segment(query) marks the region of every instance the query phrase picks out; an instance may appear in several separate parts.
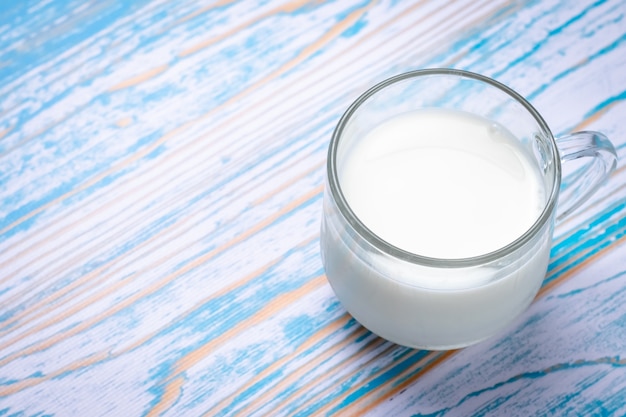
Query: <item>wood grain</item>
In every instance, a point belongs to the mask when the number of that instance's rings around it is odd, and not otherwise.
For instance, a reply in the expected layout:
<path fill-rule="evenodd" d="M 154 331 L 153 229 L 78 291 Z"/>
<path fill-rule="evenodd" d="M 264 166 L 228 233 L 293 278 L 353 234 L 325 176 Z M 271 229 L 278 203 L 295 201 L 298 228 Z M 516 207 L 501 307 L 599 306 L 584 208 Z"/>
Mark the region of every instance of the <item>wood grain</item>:
<path fill-rule="evenodd" d="M 626 129 L 622 120 L 626 110 L 626 1 L 356 1 L 105 1 L 43 1 L 3 2 L 0 14 L 0 415 L 112 416 L 327 415 L 626 415 L 626 168 Z M 614 140 L 620 160 L 612 177 L 581 209 L 557 225 L 549 270 L 541 293 L 528 311 L 504 333 L 478 345 L 454 352 L 417 351 L 394 345 L 369 333 L 344 311 L 327 283 L 319 255 L 319 232 L 326 152 L 332 131 L 343 111 L 365 89 L 384 78 L 411 69 L 443 66 L 472 70 L 508 84 L 530 100 L 558 136 L 582 128 L 600 130 Z"/>

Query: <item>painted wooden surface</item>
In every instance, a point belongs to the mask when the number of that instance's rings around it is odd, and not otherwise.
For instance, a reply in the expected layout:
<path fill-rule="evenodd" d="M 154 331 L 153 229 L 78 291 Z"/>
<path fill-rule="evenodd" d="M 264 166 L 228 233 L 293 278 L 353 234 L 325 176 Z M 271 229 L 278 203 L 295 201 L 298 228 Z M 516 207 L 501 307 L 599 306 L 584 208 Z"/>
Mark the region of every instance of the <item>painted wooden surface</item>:
<path fill-rule="evenodd" d="M 411 415 L 626 415 L 626 395 L 626 31 L 626 1 L 331 1 L 81 1 L 4 1 L 0 5 L 0 416 Z M 541 294 L 529 310 L 503 334 L 479 345 L 454 352 L 426 352 L 399 347 L 370 334 L 347 315 L 327 284 L 319 255 L 319 224 L 326 152 L 332 130 L 346 107 L 367 87 L 401 71 L 436 66 L 463 68 L 488 75 L 515 88 L 535 105 L 558 136 L 576 129 L 600 129 L 616 143 L 621 161 L 607 184 L 581 210 L 557 226 L 550 268 Z"/>

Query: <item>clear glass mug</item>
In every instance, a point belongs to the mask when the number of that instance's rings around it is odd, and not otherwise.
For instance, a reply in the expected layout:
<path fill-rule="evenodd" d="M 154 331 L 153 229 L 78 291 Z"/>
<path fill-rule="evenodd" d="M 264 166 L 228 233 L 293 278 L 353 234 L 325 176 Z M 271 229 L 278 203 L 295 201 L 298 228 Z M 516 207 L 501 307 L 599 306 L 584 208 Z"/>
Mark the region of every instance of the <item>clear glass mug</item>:
<path fill-rule="evenodd" d="M 428 69 L 410 72 L 393 77 L 369 89 L 350 106 L 337 125 L 329 147 L 321 229 L 321 254 L 327 277 L 337 297 L 352 316 L 370 331 L 397 344 L 424 349 L 453 349 L 477 343 L 502 330 L 524 311 L 535 297 L 546 274 L 555 221 L 567 216 L 599 188 L 615 168 L 617 159 L 614 147 L 605 136 L 597 132 L 579 132 L 555 139 L 541 116 L 522 96 L 499 82 L 471 72 L 448 69 Z M 517 240 L 500 249 L 480 256 L 458 259 L 442 259 L 420 256 L 389 244 L 374 233 L 354 213 L 343 194 L 339 174 L 349 144 L 362 138 L 375 127 L 395 116 L 410 111 L 429 108 L 442 108 L 465 111 L 496 122 L 508 129 L 532 157 L 546 189 L 545 206 L 536 222 Z M 561 164 L 570 164 L 576 168 L 562 181 Z"/>

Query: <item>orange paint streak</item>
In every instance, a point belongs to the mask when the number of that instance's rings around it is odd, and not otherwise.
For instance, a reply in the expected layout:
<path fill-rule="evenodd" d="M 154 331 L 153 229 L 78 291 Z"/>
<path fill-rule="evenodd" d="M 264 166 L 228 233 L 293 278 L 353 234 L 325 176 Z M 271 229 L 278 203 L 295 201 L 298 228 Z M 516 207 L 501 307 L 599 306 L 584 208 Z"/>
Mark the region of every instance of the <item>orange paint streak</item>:
<path fill-rule="evenodd" d="M 224 6 L 236 2 L 233 0 L 222 0 L 208 6 L 203 7 L 180 18 L 160 31 L 162 33 L 172 28 L 190 20 L 198 16 L 216 8 Z"/>
<path fill-rule="evenodd" d="M 297 55 L 295 59 L 291 60 L 278 70 L 276 74 L 273 74 L 272 78 L 276 77 L 292 69 L 304 61 L 333 40 L 335 38 L 353 25 L 379 1 L 372 1 L 366 6 L 349 14 L 338 24 L 333 27 L 315 42 L 306 47 Z"/>
<path fill-rule="evenodd" d="M 63 199 L 71 197 L 85 190 L 94 185 L 111 174 L 122 169 L 126 166 L 148 154 L 170 138 L 175 135 L 191 126 L 192 122 L 187 122 L 164 135 L 156 142 L 137 152 L 132 156 L 112 166 L 107 170 L 100 173 L 84 183 L 80 186 L 73 189 L 67 192 L 62 196 L 58 197 L 42 206 L 38 207 L 14 222 L 0 230 L 0 235 L 5 233 L 20 224 L 30 219 L 63 200 Z"/>
<path fill-rule="evenodd" d="M 53 240 L 59 236 L 63 236 L 71 231 L 77 225 L 83 220 L 78 217 L 76 221 L 65 226 L 46 239 L 28 247 L 0 263 L 0 269 L 2 269 L 15 259 L 47 244 L 49 240 Z M 127 190 L 116 199 L 98 207 L 98 208 L 88 215 L 95 216 L 99 214 L 108 212 L 109 209 L 114 206 L 120 201 L 126 200 L 133 196 L 142 195 L 149 195 L 154 190 L 146 190 L 145 186 L 142 184 L 134 188 Z M 107 172 L 100 175 L 78 190 L 82 190 L 102 179 L 107 174 L 113 172 L 110 168 Z M 172 225 L 151 238 L 148 242 L 143 242 L 140 246 L 144 246 L 158 236 L 172 228 Z M 78 254 L 75 258 L 68 260 L 68 264 L 73 264 L 83 257 Z M 77 208 L 74 212 L 68 213 L 67 216 L 73 219 L 77 217 L 75 213 L 81 210 Z M 48 207 L 59 200 L 57 200 L 45 205 L 41 210 L 37 210 L 35 214 Z M 11 278 L 11 275 L 0 278 L 0 283 L 4 282 Z M 48 255 L 56 249 L 52 248 L 43 255 Z M 21 221 L 18 221 L 3 230 L 7 230 Z M 16 276 L 22 269 L 18 269 L 12 276 Z M 138 156 L 141 157 L 148 152 L 141 152 Z M 76 193 L 68 192 L 68 197 Z M 152 151 L 155 147 L 150 147 L 148 151 Z M 181 221 L 185 222 L 189 219 L 186 218 Z M 170 201 L 176 200 L 174 196 Z M 31 218 L 29 214 L 25 219 Z M 100 270 L 106 268 L 105 264 Z M 131 161 L 137 159 L 135 156 Z M 177 221 L 176 225 L 180 224 Z"/>
<path fill-rule="evenodd" d="M 220 345 L 239 334 L 248 328 L 258 324 L 275 315 L 278 311 L 295 302 L 317 289 L 328 284 L 324 274 L 312 279 L 301 287 L 276 297 L 273 301 L 260 310 L 247 320 L 238 324 L 202 346 L 187 354 L 176 362 L 173 372 L 175 374 L 179 374 L 189 369 L 201 361 Z"/>
<path fill-rule="evenodd" d="M 360 408 L 356 411 L 350 411 L 350 415 L 362 415 L 373 409 L 377 406 L 386 401 L 394 395 L 405 389 L 417 380 L 425 375 L 437 366 L 445 361 L 461 350 L 451 350 L 447 351 L 432 352 L 423 358 L 415 364 L 403 372 L 402 375 L 409 373 L 416 369 L 422 367 L 419 373 L 410 378 L 407 379 L 367 404 L 365 407 Z M 369 399 L 372 397 L 367 397 L 364 399 Z M 363 397 L 359 402 L 364 400 Z"/>
<path fill-rule="evenodd" d="M 212 410 L 221 409 L 234 400 L 234 398 L 279 369 L 293 359 L 312 347 L 316 343 L 343 327 L 347 324 L 350 318 L 349 314 L 344 314 L 338 319 L 314 333 L 301 345 L 294 351 L 287 355 L 272 363 L 266 368 L 252 378 L 230 395 L 224 398 L 218 403 L 213 406 L 210 410 L 203 414 L 205 416 L 212 412 Z"/>
<path fill-rule="evenodd" d="M 374 337 L 356 354 L 345 359 L 336 365 L 335 369 L 339 372 L 343 368 L 350 365 L 371 351 L 375 350 L 384 345 L 389 345 L 360 366 L 364 367 L 369 366 L 382 357 L 388 355 L 392 351 L 398 347 L 379 337 Z M 308 382 L 306 386 L 302 387 L 297 391 L 292 393 L 281 401 L 283 404 L 287 404 L 296 396 L 301 392 L 309 389 L 313 389 L 322 384 L 337 373 L 336 371 L 333 375 L 328 373 L 319 375 L 312 380 Z M 294 410 L 294 414 L 314 402 L 330 390 L 334 386 L 344 383 L 350 376 L 345 376 L 331 386 L 326 388 L 299 406 L 297 410 Z M 316 410 L 314 414 L 321 415 L 321 410 Z"/>
<path fill-rule="evenodd" d="M 288 375 L 267 391 L 263 392 L 262 395 L 255 399 L 237 412 L 242 415 L 250 415 L 252 410 L 257 409 L 265 403 L 271 401 L 279 391 L 300 380 L 316 368 L 320 366 L 327 360 L 338 353 L 341 349 L 355 342 L 355 339 L 367 333 L 367 330 L 360 326 L 354 333 L 349 335 L 340 343 L 325 351 Z M 368 341 L 357 354 L 347 357 L 343 360 L 335 365 L 335 369 L 341 369 L 351 364 L 367 353 L 371 349 L 375 349 L 386 342 L 382 339 L 376 337 Z M 300 388 L 281 401 L 286 404 L 293 396 L 297 395 L 303 390 L 307 391 L 307 387 L 316 387 L 324 380 L 329 378 L 329 374 L 323 374 L 306 383 L 306 386 Z"/>
<path fill-rule="evenodd" d="M 306 283 L 301 287 L 289 292 L 283 294 L 277 297 L 251 317 L 244 321 L 239 323 L 225 332 L 189 353 L 184 356 L 177 361 L 172 372 L 175 377 L 166 381 L 166 391 L 170 393 L 168 399 L 179 396 L 181 387 L 176 385 L 176 381 L 182 378 L 181 374 L 195 365 L 199 363 L 220 345 L 235 337 L 249 328 L 263 322 L 274 315 L 283 308 L 294 303 L 327 283 L 326 279 L 324 275 L 320 275 Z M 159 412 L 167 408 L 168 404 L 159 401 L 150 412 L 149 415 L 153 415 L 155 410 Z"/>
<path fill-rule="evenodd" d="M 585 255 L 592 251 L 595 248 L 590 247 L 581 252 L 578 253 L 572 257 L 567 258 L 567 263 L 559 265 L 557 267 L 550 271 L 550 275 L 553 276 L 559 275 L 559 272 L 567 268 L 571 264 L 585 257 Z M 553 263 L 564 257 L 568 257 L 570 255 L 571 251 L 569 253 L 565 253 L 559 256 L 555 257 L 550 260 Z M 575 250 L 574 246 L 569 249 Z"/>
<path fill-rule="evenodd" d="M 0 140 L 5 137 L 8 133 L 12 131 L 14 127 L 12 126 L 9 127 L 4 129 L 0 131 Z"/>
<path fill-rule="evenodd" d="M 321 48 L 332 39 L 332 37 L 346 29 L 363 14 L 372 7 L 373 3 L 362 9 L 354 12 L 347 16 L 345 20 L 335 26 L 316 42 L 306 48 L 292 60 L 254 84 L 241 91 L 210 111 L 196 118 L 186 122 L 162 136 L 161 138 L 137 152 L 132 156 L 114 165 L 107 170 L 95 176 L 81 185 L 61 196 L 38 208 L 33 210 L 26 215 L 0 230 L 0 234 L 3 234 L 20 224 L 30 219 L 53 205 L 86 189 L 115 172 L 147 155 L 162 144 L 171 138 L 186 130 L 198 122 L 204 119 L 218 110 L 231 104 L 239 100 L 253 91 L 261 85 L 281 75 L 291 69 L 317 51 L 317 48 Z M 239 116 L 235 115 L 230 119 L 234 120 Z"/>
<path fill-rule="evenodd" d="M 190 308 L 171 321 L 174 322 L 182 320 L 198 308 L 207 303 L 223 296 L 248 283 L 253 279 L 264 273 L 276 265 L 282 260 L 284 255 L 283 255 L 268 263 L 218 291 L 204 298 L 197 302 Z M 162 327 L 143 337 L 124 349 L 116 353 L 116 356 L 134 350 L 150 340 L 167 327 L 162 325 Z M 304 247 L 317 237 L 312 237 L 301 242 L 292 249 L 296 249 Z"/>
<path fill-rule="evenodd" d="M 2 234 L 23 222 L 28 220 L 41 212 L 63 200 L 63 198 L 68 198 L 88 188 L 118 170 L 122 169 L 126 166 L 138 160 L 151 152 L 166 141 L 187 129 L 199 121 L 208 116 L 227 103 L 224 104 L 193 120 L 187 122 L 167 133 L 154 143 L 148 146 L 127 159 L 116 164 L 107 170 L 99 174 L 79 187 L 52 201 L 39 208 L 34 210 L 20 219 L 0 230 L 0 234 Z M 237 115 L 229 120 L 237 120 Z M 127 194 L 132 193 L 132 190 L 126 193 Z M 179 150 L 176 154 L 183 151 Z M 28 247 L 28 250 L 33 249 Z M 172 158 L 174 155 L 170 155 Z"/>
<path fill-rule="evenodd" d="M 105 281 L 100 274 L 117 262 L 113 261 L 103 265 L 91 271 L 86 275 L 72 282 L 31 306 L 17 315 L 12 317 L 7 324 L 12 323 L 36 310 L 40 306 L 48 306 L 65 295 L 71 292 L 85 283 L 91 281 L 90 277 L 95 276 L 100 276 L 96 283 L 98 284 Z M 4 262 L 0 262 L 0 270 L 4 268 L 14 260 L 30 252 L 36 251 L 41 248 L 50 247 L 49 242 L 55 240 L 59 237 L 70 233 L 77 225 L 81 223 L 82 219 L 78 218 L 72 213 L 68 213 L 68 217 L 77 220 L 57 230 L 54 234 L 31 245 L 14 255 L 6 258 Z M 132 196 L 136 196 L 138 190 L 143 191 L 142 186 L 137 189 L 132 189 L 120 195 L 117 199 L 101 205 L 97 209 L 90 213 L 90 216 L 96 216 L 107 211 L 121 200 L 125 200 Z M 77 252 L 74 257 L 67 259 L 66 265 L 62 265 L 54 270 L 48 269 L 49 276 L 53 277 L 67 269 L 67 265 L 74 265 L 84 258 L 84 254 Z M 13 273 L 4 277 L 0 278 L 0 283 L 6 282 L 19 275 L 23 268 L 29 266 L 24 264 L 24 267 L 16 269 Z M 7 302 L 9 303 L 15 300 L 20 300 L 24 295 L 32 292 L 32 288 L 25 288 L 22 293 L 18 293 L 11 297 Z M 134 253 L 146 246 L 149 241 L 146 241 L 130 250 L 127 254 Z M 49 256 L 57 250 L 56 246 L 50 248 L 41 254 L 42 257 Z M 185 218 L 182 222 L 186 222 L 189 218 Z M 37 281 L 32 286 L 37 287 Z"/>
<path fill-rule="evenodd" d="M 167 63 L 159 67 L 154 68 L 138 76 L 132 78 L 116 85 L 110 88 L 109 91 L 115 91 L 119 89 L 124 88 L 141 83 L 163 71 L 168 68 Z M 73 114 L 69 114 L 65 116 L 24 139 L 15 146 L 5 152 L 9 152 L 13 150 L 17 147 L 50 129 L 58 125 L 69 118 Z M 233 2 L 231 1 L 223 1 L 208 7 L 206 7 L 186 18 L 183 18 L 172 26 L 181 23 L 207 11 L 213 8 Z M 297 5 L 301 3 L 303 4 L 308 3 L 305 1 L 291 3 L 288 7 L 277 8 L 272 12 L 287 12 L 297 9 Z M 103 72 L 104 68 L 95 72 L 89 77 L 83 80 L 83 83 L 94 76 Z M 75 71 L 79 67 L 75 67 L 65 73 L 59 78 Z M 82 106 L 72 113 L 74 114 L 87 107 Z M 227 36 L 231 36 L 237 31 L 230 31 Z M 255 23 L 258 19 L 249 21 L 249 25 Z M 262 18 L 268 17 L 271 13 L 265 13 Z M 226 36 L 220 36 L 215 42 L 224 38 Z M 239 30 L 245 28 L 245 24 L 240 26 Z M 113 63 L 122 61 L 120 59 L 116 59 Z M 86 48 L 84 45 L 79 51 Z M 116 45 L 112 44 L 108 49 Z M 181 53 L 181 57 L 185 56 Z M 162 32 L 168 29 L 167 27 Z M 204 47 L 209 46 L 209 43 Z"/>
<path fill-rule="evenodd" d="M 250 19 L 238 25 L 230 30 L 219 35 L 200 42 L 183 50 L 179 54 L 180 57 L 185 57 L 204 49 L 222 40 L 230 37 L 244 29 L 250 27 L 268 17 L 276 14 L 293 12 L 309 2 L 308 0 L 297 0 L 275 8 L 268 11 L 252 19 Z M 176 24 L 181 23 L 194 17 L 214 7 L 213 5 L 199 10 L 198 12 L 192 14 L 188 17 L 183 18 L 180 22 L 176 22 Z M 227 4 L 228 2 L 223 2 Z"/>
<path fill-rule="evenodd" d="M 147 81 L 157 76 L 165 71 L 170 67 L 166 64 L 146 71 L 143 73 L 128 79 L 117 84 L 109 88 L 108 92 L 112 92 L 127 88 L 132 87 Z"/>
<path fill-rule="evenodd" d="M 620 174 L 625 171 L 626 171 L 626 164 L 622 166 L 617 168 L 611 173 L 611 177 L 616 176 L 619 174 Z M 619 160 L 618 161 L 619 163 Z"/>
<path fill-rule="evenodd" d="M 258 223 L 250 229 L 204 255 L 164 278 L 154 283 L 138 294 L 133 295 L 111 307 L 107 311 L 81 323 L 62 333 L 54 335 L 45 341 L 0 360 L 0 367 L 18 357 L 46 349 L 55 344 L 82 331 L 131 305 L 140 299 L 161 289 L 170 283 L 176 278 L 196 268 L 217 255 L 254 235 L 287 213 L 321 193 L 323 187 L 319 186 L 284 207 L 273 215 Z M 55 324 L 61 320 L 68 318 L 101 299 L 103 295 L 111 294 L 119 287 L 127 284 L 126 279 L 115 284 L 98 294 L 82 302 L 70 309 L 31 328 L 27 331 L 4 343 L 0 347 L 0 351 L 17 342 Z M 147 272 L 155 266 L 151 266 L 138 273 Z M 160 264 L 165 262 L 170 258 L 162 258 Z M 89 274 L 94 279 L 98 279 L 97 275 Z"/>
<path fill-rule="evenodd" d="M 374 2 L 361 9 L 354 11 L 343 20 L 333 27 L 315 42 L 304 48 L 297 56 L 263 78 L 237 94 L 233 96 L 222 104 L 225 106 L 237 101 L 257 88 L 262 85 L 278 77 L 292 69 L 318 51 L 353 24 L 375 4 Z"/>
<path fill-rule="evenodd" d="M 0 269 L 8 262 L 13 259 L 31 251 L 37 247 L 44 245 L 49 240 L 53 239 L 55 237 L 50 237 L 45 241 L 41 241 L 35 244 L 35 246 L 30 246 L 18 254 L 8 258 L 5 262 L 0 264 Z M 62 235 L 72 229 L 74 225 L 79 223 L 80 219 L 74 223 L 64 227 L 63 229 L 56 232 L 57 235 Z M 92 215 L 99 213 L 106 212 L 108 207 L 116 202 L 109 202 L 106 206 L 102 206 L 93 213 Z M 157 238 L 158 236 L 152 236 L 147 242 L 143 242 L 139 247 L 134 248 L 133 252 L 141 247 L 143 247 L 149 243 Z M 120 199 L 124 200 L 123 199 L 132 195 L 136 195 L 136 191 L 132 190 L 128 190 Z M 81 259 L 82 254 L 78 253 L 75 255 L 76 260 L 68 260 L 67 264 L 71 265 L 77 260 Z M 41 300 L 36 304 L 40 305 L 44 305 L 49 304 L 49 298 L 43 299 L 45 300 Z M 29 311 L 33 311 L 33 308 L 29 308 L 28 310 L 22 312 L 19 317 L 21 317 L 28 313 Z M 265 198 L 261 197 L 261 201 L 254 202 L 255 204 L 265 200 L 275 193 L 271 193 Z M 69 290 L 73 290 L 76 285 L 72 283 L 71 287 L 67 288 Z M 236 117 L 232 117 L 228 122 L 232 121 L 236 122 Z M 168 159 L 173 157 L 176 155 L 169 155 L 164 159 Z M 21 270 L 20 268 L 19 270 L 15 271 L 12 275 L 18 274 Z M 8 276 L 3 279 L 6 281 L 12 277 Z M 167 232 L 167 230 L 165 230 L 159 233 L 160 236 L 163 233 Z M 26 293 L 30 292 L 29 288 L 25 289 Z M 106 264 L 99 269 L 107 268 Z M 52 297 L 59 298 L 57 293 Z M 64 266 L 62 266 L 56 269 L 64 269 Z M 70 218 L 74 218 L 76 216 L 69 215 Z M 47 255 L 53 250 L 49 250 L 46 254 Z M 186 218 L 182 221 L 184 222 L 189 219 Z M 0 277 L 0 282 L 4 281 Z M 179 222 L 181 221 L 177 221 L 177 226 Z M 179 151 L 175 153 L 183 152 Z M 273 174 L 277 176 L 277 173 Z M 181 232 L 179 235 L 183 233 Z"/>
<path fill-rule="evenodd" d="M 116 123 L 116 125 L 121 128 L 127 127 L 128 126 L 132 123 L 133 119 L 130 117 L 125 117 L 121 119 L 119 119 Z"/>
<path fill-rule="evenodd" d="M 21 350 L 0 360 L 0 366 L 3 366 L 20 357 L 32 354 L 47 349 L 56 344 L 66 339 L 87 329 L 98 322 L 116 313 L 134 302 L 141 297 L 133 296 L 116 305 L 105 313 L 96 316 L 79 324 L 64 332 L 51 336 L 47 340 Z M 55 316 L 50 318 L 7 341 L 0 346 L 0 350 L 6 349 L 10 346 L 20 341 L 75 315 L 82 310 L 91 306 L 92 304 L 113 293 L 127 282 L 120 281 L 100 292 L 99 294 L 81 302 Z M 51 305 L 44 313 L 55 309 Z M 156 291 L 157 288 L 153 288 L 149 293 Z"/>
<path fill-rule="evenodd" d="M 159 403 L 146 414 L 147 417 L 159 416 L 176 402 L 180 396 L 185 379 L 183 376 L 180 376 L 171 381 L 167 385 Z"/>
<path fill-rule="evenodd" d="M 316 402 L 321 397 L 325 397 L 335 387 L 342 385 L 353 376 L 349 374 L 337 379 L 329 386 L 325 388 L 303 403 L 298 406 L 291 414 L 297 414 L 307 407 L 311 404 Z M 362 369 L 372 365 L 382 357 L 386 356 L 392 351 L 400 347 L 379 337 L 377 337 L 371 342 L 375 343 L 372 349 L 384 345 L 388 346 L 361 365 L 359 369 Z M 332 407 L 339 399 L 335 399 L 321 408 L 315 411 L 315 415 L 327 415 L 328 409 Z M 325 374 L 317 377 L 306 385 L 315 387 L 322 379 L 331 379 L 337 372 L 333 375 Z M 355 389 L 359 389 L 372 379 L 371 376 L 355 385 Z M 283 402 L 285 405 L 293 397 L 300 392 L 295 392 L 287 397 Z M 366 354 L 365 350 L 355 355 L 355 359 Z M 307 390 L 307 387 L 302 387 L 299 391 Z M 389 364 L 383 369 L 387 369 L 393 364 Z M 343 366 L 337 368 L 339 373 Z"/>
<path fill-rule="evenodd" d="M 51 295 L 39 301 L 29 308 L 10 318 L 5 327 L 30 315 L 34 315 L 40 307 L 44 307 L 45 311 L 39 313 L 37 316 L 47 315 L 48 312 L 54 310 L 53 303 L 68 294 L 72 293 L 75 289 L 85 285 L 86 282 L 92 284 L 85 286 L 79 294 L 73 294 L 74 298 L 105 281 L 101 275 L 103 271 L 111 267 L 111 262 L 101 266 L 95 270 L 66 286 L 63 289 L 56 291 Z M 182 225 L 191 221 L 190 216 L 176 222 L 141 244 L 128 253 L 134 253 L 145 247 L 160 236 L 166 233 L 175 226 L 180 228 Z M 18 257 L 24 253 L 34 250 L 43 245 L 54 237 L 49 238 L 34 245 L 30 246 L 20 253 L 0 263 L 0 270 L 9 261 Z M 105 212 L 117 201 L 112 201 L 107 204 L 100 207 L 90 215 L 94 215 L 100 212 Z M 70 231 L 80 220 L 72 224 L 68 225 L 57 232 L 57 235 L 62 235 Z M 122 200 L 136 193 L 136 190 L 130 190 L 118 198 Z M 67 260 L 70 264 L 78 262 L 82 256 L 79 252 L 75 259 Z M 174 257 L 177 253 L 172 253 L 169 257 L 161 259 L 159 265 Z M 10 299 L 19 298 L 24 294 L 16 294 Z M 10 276 L 0 279 L 0 282 L 10 280 Z M 185 230 L 181 230 L 176 236 L 184 235 Z M 29 288 L 24 291 L 29 294 Z M 9 331 L 0 332 L 0 335 Z M 99 279 L 92 279 L 97 276 Z M 46 254 L 53 250 L 52 248 Z"/>
<path fill-rule="evenodd" d="M 304 61 L 315 53 L 352 25 L 370 9 L 371 9 L 376 2 L 373 2 L 361 9 L 354 11 L 343 20 L 334 26 L 315 42 L 306 47 L 295 57 L 261 79 L 233 96 L 218 107 L 224 107 L 238 101 L 243 97 L 249 94 L 260 86 L 278 77 L 292 69 Z M 236 115 L 230 119 L 235 120 L 240 116 Z M 204 115 L 195 120 L 208 116 Z"/>
<path fill-rule="evenodd" d="M 592 115 L 581 122 L 572 129 L 573 132 L 583 130 L 598 120 L 610 110 L 616 104 L 621 102 L 621 100 L 617 100 L 613 102 L 602 108 Z"/>
<path fill-rule="evenodd" d="M 102 265 L 42 299 L 12 317 L 5 322 L 5 328 L 27 317 L 32 316 L 32 320 L 26 320 L 20 323 L 22 326 L 42 316 L 48 316 L 48 314 L 56 309 L 55 304 L 66 296 L 71 295 L 74 299 L 107 281 L 107 277 L 103 275 L 105 271 L 115 265 L 117 261 L 112 261 L 107 264 Z M 32 288 L 26 288 L 20 293 L 14 294 L 6 303 L 16 302 L 24 296 L 32 292 Z M 49 241 L 54 239 L 54 236 L 29 247 L 18 255 L 45 245 Z M 58 231 L 57 234 L 62 235 L 74 227 L 77 222 L 68 225 Z M 75 257 L 68 259 L 68 264 L 77 263 L 82 257 L 82 253 L 77 253 Z M 102 206 L 94 213 L 105 212 L 110 205 L 114 204 L 114 200 L 108 204 Z M 54 276 L 64 269 L 64 265 L 50 272 L 50 276 Z M 143 242 L 142 244 L 135 247 L 133 251 L 129 251 L 129 254 L 137 251 L 145 246 L 149 242 Z M 160 262 L 152 267 L 160 265 L 165 261 L 171 259 L 173 255 L 166 258 L 160 258 Z M 110 276 L 122 269 L 121 267 L 109 273 Z M 0 336 L 10 332 L 10 330 L 0 331 Z M 48 255 L 56 249 L 50 249 L 44 255 Z M 12 276 L 7 276 L 0 282 L 9 280 Z M 22 269 L 18 269 L 14 275 L 18 274 Z M 33 287 L 37 287 L 37 282 L 34 282 Z M 131 280 L 124 281 L 127 285 Z M 0 270 L 4 265 L 0 263 Z M 119 288 L 123 287 L 126 284 L 122 284 Z M 76 289 L 82 289 L 76 293 Z M 120 199 L 124 198 L 123 194 Z M 102 296 L 102 293 L 97 296 Z"/>
<path fill-rule="evenodd" d="M 18 382 L 13 383 L 10 385 L 4 385 L 0 386 L 0 398 L 12 395 L 18 392 L 36 385 L 47 380 L 55 378 L 69 372 L 72 372 L 87 366 L 94 362 L 100 362 L 109 358 L 108 353 L 97 353 L 84 358 L 73 363 L 72 364 L 57 370 L 52 373 L 45 376 L 32 376 Z"/>
<path fill-rule="evenodd" d="M 626 242 L 626 235 L 614 240 L 611 245 L 604 248 L 589 257 L 584 261 L 567 271 L 561 276 L 544 285 L 539 292 L 537 298 L 543 297 L 546 294 L 578 272 L 605 255 L 612 250 L 618 247 L 621 243 Z M 578 255 L 576 259 L 581 258 Z"/>
<path fill-rule="evenodd" d="M 73 114 L 78 113 L 88 107 L 88 103 L 75 108 L 73 113 L 69 113 L 63 116 L 40 129 L 26 137 L 22 139 L 9 148 L 4 151 L 5 155 L 12 152 L 19 147 L 45 132 L 50 130 L 55 127 L 59 125 L 70 118 Z"/>
<path fill-rule="evenodd" d="M 112 359 L 118 357 L 139 347 L 153 338 L 167 327 L 163 326 L 158 329 L 143 337 L 125 348 L 118 351 L 113 354 L 107 352 L 103 352 L 78 360 L 62 369 L 44 376 L 25 380 L 11 386 L 11 391 L 8 395 L 56 377 L 66 372 L 78 370 L 95 364 L 106 359 Z M 184 317 L 211 300 L 216 299 L 232 291 L 250 281 L 268 270 L 280 262 L 281 256 L 274 261 L 269 263 L 227 286 L 194 304 L 194 306 L 173 320 L 174 321 L 182 320 Z M 293 248 L 303 247 L 310 243 L 315 238 L 309 238 Z M 23 351 L 19 354 L 29 353 Z"/>
<path fill-rule="evenodd" d="M 326 163 L 323 161 L 317 163 L 310 168 L 285 182 L 278 187 L 273 190 L 265 195 L 253 201 L 251 205 L 257 206 L 283 191 L 317 170 Z M 305 156 L 283 168 L 281 171 L 288 169 L 297 164 L 308 157 L 306 154 Z M 280 171 L 275 174 L 277 175 L 280 174 Z"/>
<path fill-rule="evenodd" d="M 453 16 L 446 20 L 446 24 L 452 27 L 459 26 L 457 33 L 468 29 L 484 19 L 477 18 L 468 22 L 465 12 L 471 7 L 478 4 L 475 2 L 470 2 L 458 9 Z M 420 42 L 421 35 L 431 34 L 432 29 L 427 29 L 417 33 L 410 37 L 406 37 L 406 42 L 397 46 L 393 51 L 396 52 L 414 48 L 418 45 L 425 50 L 429 50 L 429 45 Z M 444 6 L 439 9 L 434 10 L 426 14 L 416 21 L 410 26 L 399 32 L 397 36 L 399 36 L 413 30 L 417 26 L 424 24 L 440 13 L 440 9 L 447 7 L 456 2 L 456 0 L 449 0 Z M 406 14 L 422 6 L 425 2 L 421 1 L 412 5 L 406 12 L 399 15 L 388 23 L 398 20 Z M 375 35 L 376 31 L 363 37 L 364 40 L 371 36 Z M 436 48 L 440 48 L 440 44 L 436 44 Z M 461 55 L 456 58 L 459 59 L 463 56 Z M 479 4 L 479 8 L 484 6 Z"/>

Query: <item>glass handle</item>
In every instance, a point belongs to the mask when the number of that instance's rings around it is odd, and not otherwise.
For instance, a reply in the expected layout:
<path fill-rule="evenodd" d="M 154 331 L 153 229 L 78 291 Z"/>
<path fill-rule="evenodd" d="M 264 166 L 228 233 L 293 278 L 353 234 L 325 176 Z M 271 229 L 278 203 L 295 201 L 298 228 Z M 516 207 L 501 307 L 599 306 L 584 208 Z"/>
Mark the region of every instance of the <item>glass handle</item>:
<path fill-rule="evenodd" d="M 604 183 L 615 168 L 617 163 L 617 156 L 615 148 L 606 136 L 601 133 L 593 131 L 582 131 L 556 138 L 563 170 L 557 213 L 557 221 L 563 219 L 587 200 Z"/>

